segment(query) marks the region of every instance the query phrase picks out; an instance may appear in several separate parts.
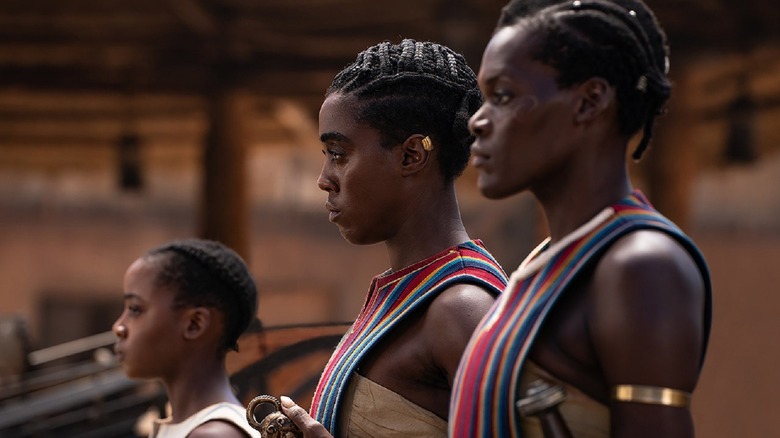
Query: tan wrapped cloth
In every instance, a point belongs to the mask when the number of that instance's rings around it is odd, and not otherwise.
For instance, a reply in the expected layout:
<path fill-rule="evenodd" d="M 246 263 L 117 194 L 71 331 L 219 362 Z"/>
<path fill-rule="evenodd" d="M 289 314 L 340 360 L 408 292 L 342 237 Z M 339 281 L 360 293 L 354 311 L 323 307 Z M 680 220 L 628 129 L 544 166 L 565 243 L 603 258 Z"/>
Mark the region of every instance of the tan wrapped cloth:
<path fill-rule="evenodd" d="M 447 437 L 447 422 L 431 412 L 411 402 L 400 395 L 354 372 L 347 391 L 344 397 L 339 426 L 340 436 L 346 438 L 357 438 L 380 437 L 390 438 L 399 437 L 415 438 L 442 437 Z"/>
<path fill-rule="evenodd" d="M 566 400 L 558 408 L 563 418 L 573 435 L 578 438 L 608 438 L 610 434 L 610 420 L 608 407 L 591 398 L 576 388 L 564 382 L 560 381 L 531 361 L 527 361 L 523 366 L 520 378 L 521 394 L 525 394 L 530 383 L 537 379 L 541 379 L 549 383 L 563 386 L 566 392 Z M 544 438 L 538 418 L 534 417 L 522 417 L 523 438 Z"/>

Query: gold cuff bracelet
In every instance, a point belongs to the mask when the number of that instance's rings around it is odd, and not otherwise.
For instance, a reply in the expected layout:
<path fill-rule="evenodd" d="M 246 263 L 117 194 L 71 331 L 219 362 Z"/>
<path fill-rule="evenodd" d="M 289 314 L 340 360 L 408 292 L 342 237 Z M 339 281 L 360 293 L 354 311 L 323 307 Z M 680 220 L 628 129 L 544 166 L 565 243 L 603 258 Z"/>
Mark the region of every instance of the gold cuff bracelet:
<path fill-rule="evenodd" d="M 612 398 L 617 401 L 624 402 L 631 402 L 653 404 L 674 407 L 688 407 L 690 404 L 691 394 L 685 391 L 662 387 L 635 385 L 616 385 L 612 391 Z"/>

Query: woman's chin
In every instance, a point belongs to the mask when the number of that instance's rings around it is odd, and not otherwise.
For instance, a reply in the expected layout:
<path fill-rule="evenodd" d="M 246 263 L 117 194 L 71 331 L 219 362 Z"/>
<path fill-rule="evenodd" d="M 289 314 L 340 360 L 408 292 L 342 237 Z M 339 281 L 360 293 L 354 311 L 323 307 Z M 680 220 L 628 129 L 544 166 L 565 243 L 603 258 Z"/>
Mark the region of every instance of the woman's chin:
<path fill-rule="evenodd" d="M 499 186 L 495 184 L 490 177 L 481 174 L 478 180 L 478 188 L 483 196 L 488 199 L 501 199 L 507 197 L 501 191 Z"/>

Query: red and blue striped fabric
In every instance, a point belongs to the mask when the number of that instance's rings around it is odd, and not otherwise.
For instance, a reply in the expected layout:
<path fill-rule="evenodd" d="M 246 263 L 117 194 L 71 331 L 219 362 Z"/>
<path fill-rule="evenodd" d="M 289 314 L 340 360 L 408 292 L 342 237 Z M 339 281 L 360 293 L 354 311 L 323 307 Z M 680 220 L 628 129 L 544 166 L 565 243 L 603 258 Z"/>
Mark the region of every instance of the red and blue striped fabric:
<path fill-rule="evenodd" d="M 498 294 L 503 291 L 507 280 L 504 271 L 479 240 L 461 244 L 399 271 L 380 275 L 374 278 L 364 306 L 349 331 L 344 336 L 328 362 L 315 391 L 311 411 L 313 417 L 327 428 L 333 435 L 337 437 L 338 413 L 341 397 L 346 390 L 350 377 L 362 358 L 391 330 L 408 315 L 422 305 L 426 304 L 439 293 L 454 284 L 469 283 L 481 286 Z"/>
<path fill-rule="evenodd" d="M 671 222 L 655 210 L 640 191 L 635 191 L 620 202 L 606 209 L 580 228 L 552 246 L 546 241 L 531 253 L 510 278 L 510 285 L 479 325 L 466 350 L 455 379 L 450 409 L 449 433 L 451 437 L 521 437 L 520 419 L 514 404 L 521 397 L 517 392 L 520 370 L 536 335 L 556 300 L 580 270 L 594 260 L 616 239 L 632 230 L 643 229 L 656 229 L 667 233 L 676 239 L 689 251 L 698 265 L 704 279 L 707 293 L 706 332 L 710 325 L 710 291 L 709 274 L 705 261 L 692 242 Z"/>

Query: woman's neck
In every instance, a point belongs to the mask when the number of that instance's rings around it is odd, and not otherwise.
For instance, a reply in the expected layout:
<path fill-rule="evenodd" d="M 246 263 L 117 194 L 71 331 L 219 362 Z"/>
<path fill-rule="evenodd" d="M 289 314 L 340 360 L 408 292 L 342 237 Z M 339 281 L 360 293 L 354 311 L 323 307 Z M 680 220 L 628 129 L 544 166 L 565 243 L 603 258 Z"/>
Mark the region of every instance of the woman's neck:
<path fill-rule="evenodd" d="M 441 196 L 430 199 L 418 199 L 409 209 L 407 220 L 393 237 L 385 241 L 391 268 L 396 271 L 431 256 L 448 248 L 470 240 L 462 221 L 454 187 L 443 192 Z"/>

